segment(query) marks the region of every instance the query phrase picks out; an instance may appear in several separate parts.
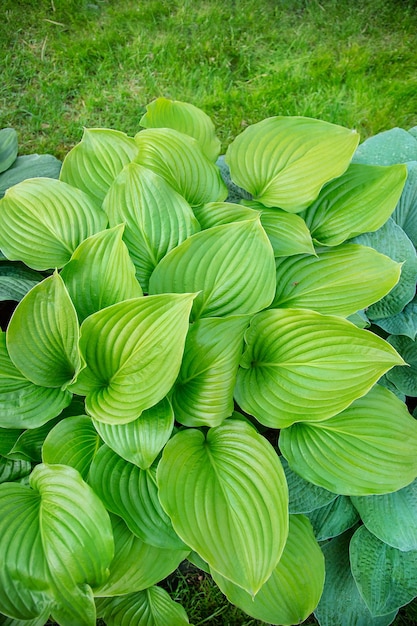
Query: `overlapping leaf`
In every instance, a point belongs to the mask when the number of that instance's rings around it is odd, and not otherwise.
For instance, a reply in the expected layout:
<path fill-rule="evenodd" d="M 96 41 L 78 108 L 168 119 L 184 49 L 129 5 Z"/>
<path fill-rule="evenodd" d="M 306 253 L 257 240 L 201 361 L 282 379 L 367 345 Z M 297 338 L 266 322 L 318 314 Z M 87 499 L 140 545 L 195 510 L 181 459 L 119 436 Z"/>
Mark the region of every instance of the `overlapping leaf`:
<path fill-rule="evenodd" d="M 280 208 L 292 212 L 300 212 L 314 201 L 325 183 L 339 176 L 346 170 L 360 138 L 356 132 L 333 124 L 305 117 L 284 117 L 278 116 L 269 118 L 250 126 L 233 141 L 226 152 L 226 162 L 230 168 L 232 180 L 238 185 L 251 193 L 255 199 L 267 206 Z"/>
<path fill-rule="evenodd" d="M 415 341 L 405 336 L 391 336 L 388 341 L 402 356 L 409 366 L 406 368 L 394 367 L 391 371 L 387 373 L 387 379 L 402 393 L 413 398 L 417 396 L 417 345 Z"/>
<path fill-rule="evenodd" d="M 209 430 L 206 439 L 202 432 L 195 429 L 188 429 L 178 433 L 167 443 L 158 467 L 157 477 L 161 502 L 171 519 L 175 530 L 187 545 L 197 552 L 214 570 L 251 594 L 256 594 L 272 573 L 282 553 L 288 535 L 288 494 L 284 471 L 272 446 L 249 425 L 241 420 L 228 420 L 220 426 Z"/>
<path fill-rule="evenodd" d="M 407 163 L 407 180 L 400 199 L 392 216 L 393 219 L 406 233 L 415 246 L 417 246 L 417 220 L 416 216 L 417 196 L 417 160 Z"/>
<path fill-rule="evenodd" d="M 360 521 L 360 517 L 352 503 L 351 498 L 341 495 L 336 497 L 333 501 L 321 507 L 309 512 L 307 515 L 313 527 L 315 536 L 318 541 L 324 541 L 339 535 L 356 525 Z"/>
<path fill-rule="evenodd" d="M 245 337 L 247 347 L 242 357 L 235 392 L 235 399 L 243 410 L 253 415 L 262 424 L 275 428 L 284 428 L 298 421 L 312 422 L 325 420 L 342 411 L 356 399 L 364 395 L 381 376 L 394 365 L 404 364 L 403 360 L 387 342 L 365 330 L 360 329 L 344 319 L 307 310 L 293 309 L 277 309 L 262 312 L 254 317 Z"/>
<path fill-rule="evenodd" d="M 337 496 L 333 493 L 309 482 L 291 470 L 285 457 L 280 456 L 280 459 L 285 472 L 287 482 L 289 490 L 289 512 L 293 514 L 308 513 L 314 510 L 325 506 L 335 500 Z"/>
<path fill-rule="evenodd" d="M 383 494 L 398 490 L 412 482 L 417 476 L 417 422 L 409 413 L 404 403 L 382 386 L 376 385 L 367 395 L 357 400 L 341 413 L 325 421 L 311 423 L 301 422 L 281 431 L 279 443 L 281 451 L 294 471 L 313 483 L 338 494 L 353 495 Z"/>
<path fill-rule="evenodd" d="M 259 219 L 216 226 L 194 235 L 168 254 L 158 265 L 152 275 L 149 284 L 150 293 L 189 292 L 201 291 L 194 303 L 193 318 L 210 317 L 254 313 L 268 306 L 272 301 L 275 290 L 275 267 L 273 250 Z"/>
<path fill-rule="evenodd" d="M 7 300 L 12 300 L 17 301 L 21 300 L 28 291 L 43 279 L 44 276 L 28 268 L 21 264 L 2 262 L 0 265 L 0 301 Z"/>
<path fill-rule="evenodd" d="M 84 239 L 106 227 L 107 223 L 107 216 L 86 193 L 58 180 L 46 178 L 35 178 L 26 180 L 8 190 L 5 196 L 0 202 L 0 248 L 9 260 L 21 260 L 32 269 L 41 270 L 62 267 L 70 258 L 75 249 Z"/>

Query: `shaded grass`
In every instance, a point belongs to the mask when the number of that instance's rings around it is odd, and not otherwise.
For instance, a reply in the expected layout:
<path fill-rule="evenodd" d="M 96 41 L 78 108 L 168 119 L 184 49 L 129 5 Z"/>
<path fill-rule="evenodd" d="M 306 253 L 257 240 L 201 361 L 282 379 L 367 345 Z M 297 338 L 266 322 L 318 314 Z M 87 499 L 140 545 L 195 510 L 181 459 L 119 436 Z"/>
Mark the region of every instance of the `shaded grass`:
<path fill-rule="evenodd" d="M 0 127 L 13 126 L 20 131 L 21 152 L 50 152 L 62 158 L 68 149 L 80 140 L 83 126 L 101 126 L 117 128 L 133 135 L 139 128 L 139 120 L 147 103 L 161 95 L 191 102 L 204 109 L 214 120 L 224 147 L 247 125 L 272 115 L 306 115 L 357 128 L 363 138 L 396 125 L 407 128 L 417 124 L 417 81 L 415 52 L 417 45 L 417 6 L 415 2 L 384 0 L 366 0 L 358 5 L 347 0 L 228 0 L 166 0 L 141 2 L 133 0 L 87 2 L 83 0 L 3 0 L 4 19 L 0 29 L 0 50 L 4 59 L 0 89 Z"/>

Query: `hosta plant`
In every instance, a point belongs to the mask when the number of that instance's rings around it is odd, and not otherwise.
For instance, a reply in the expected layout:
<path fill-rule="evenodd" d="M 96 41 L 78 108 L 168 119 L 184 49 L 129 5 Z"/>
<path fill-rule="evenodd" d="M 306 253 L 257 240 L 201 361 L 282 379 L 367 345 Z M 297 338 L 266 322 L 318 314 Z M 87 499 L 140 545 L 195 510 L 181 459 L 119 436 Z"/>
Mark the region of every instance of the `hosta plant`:
<path fill-rule="evenodd" d="M 111 129 L 88 129 L 63 162 L 59 180 L 45 177 L 28 179 L 10 188 L 0 202 L 0 246 L 7 265 L 21 270 L 13 315 L 0 336 L 0 611 L 3 624 L 42 626 L 51 617 L 63 626 L 92 626 L 99 616 L 110 626 L 179 626 L 190 623 L 184 610 L 159 584 L 186 559 L 210 573 L 228 599 L 250 615 L 271 624 L 299 624 L 314 611 L 321 625 L 361 625 L 390 625 L 398 609 L 416 596 L 417 562 L 417 423 L 402 399 L 388 387 L 390 372 L 407 370 L 405 352 L 368 328 L 372 310 L 402 311 L 413 298 L 408 283 L 417 279 L 415 253 L 401 246 L 398 254 L 377 245 L 403 204 L 410 165 L 360 162 L 357 132 L 328 123 L 303 117 L 272 117 L 246 128 L 219 158 L 220 145 L 208 116 L 190 104 L 160 99 L 149 105 L 135 137 Z M 406 139 L 417 144 L 414 132 Z"/>

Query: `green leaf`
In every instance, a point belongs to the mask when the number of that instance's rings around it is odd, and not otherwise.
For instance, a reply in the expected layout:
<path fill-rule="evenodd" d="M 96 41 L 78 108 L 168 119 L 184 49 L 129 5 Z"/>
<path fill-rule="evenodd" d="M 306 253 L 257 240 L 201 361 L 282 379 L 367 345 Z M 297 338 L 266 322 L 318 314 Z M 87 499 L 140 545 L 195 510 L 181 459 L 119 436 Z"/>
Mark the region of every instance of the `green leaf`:
<path fill-rule="evenodd" d="M 138 150 L 134 139 L 129 137 L 124 133 L 111 129 L 92 128 L 85 129 L 82 139 L 66 156 L 62 165 L 60 180 L 66 182 L 90 195 L 100 205 L 113 181 L 120 172 L 136 155 Z"/>
<path fill-rule="evenodd" d="M 151 466 L 170 437 L 174 426 L 174 413 L 171 405 L 166 397 L 157 404 L 146 410 L 135 420 L 126 424 L 107 424 L 93 419 L 94 425 L 102 440 L 121 457 L 143 469 L 147 469 Z"/>
<path fill-rule="evenodd" d="M 177 381 L 173 389 L 171 397 L 176 420 L 185 426 L 219 426 L 223 420 L 231 415 L 234 408 L 233 393 L 238 368 L 243 346 L 243 336 L 249 321 L 247 316 L 230 316 L 222 318 L 210 318 L 200 319 L 192 325 L 187 336 L 182 364 Z"/>
<path fill-rule="evenodd" d="M 0 173 L 1 173 L 9 169 L 17 158 L 18 150 L 18 136 L 16 130 L 12 128 L 2 128 L 0 131 Z"/>
<path fill-rule="evenodd" d="M 133 535 L 121 518 L 111 515 L 115 545 L 115 555 L 110 565 L 110 576 L 102 585 L 93 589 L 95 597 L 108 597 L 122 595 L 144 590 L 162 580 L 172 573 L 185 558 L 188 554 L 189 550 L 172 550 L 155 547 L 145 543 L 137 537 Z"/>
<path fill-rule="evenodd" d="M 195 301 L 193 309 L 193 318 L 222 316 L 254 313 L 268 306 L 272 301 L 275 290 L 275 267 L 272 247 L 258 219 L 217 226 L 194 235 L 170 252 L 158 265 L 152 275 L 149 284 L 150 293 L 185 292 L 201 291 Z"/>
<path fill-rule="evenodd" d="M 405 487 L 390 494 L 359 497 L 352 498 L 353 504 L 359 512 L 363 522 L 371 533 L 387 544 L 404 552 L 417 550 L 417 526 L 415 522 L 417 515 L 417 480 L 415 480 Z"/>
<path fill-rule="evenodd" d="M 248 593 L 213 571 L 212 574 L 215 581 L 229 600 L 254 618 L 273 624 L 284 625 L 299 624 L 305 620 L 316 607 L 320 598 L 323 588 L 325 575 L 323 555 L 317 542 L 314 537 L 311 526 L 306 517 L 290 515 L 288 538 L 281 558 L 271 575 L 254 598 Z"/>
<path fill-rule="evenodd" d="M 317 256 L 305 255 L 277 259 L 277 290 L 272 306 L 279 308 L 294 308 L 311 309 L 321 313 L 338 315 L 346 317 L 378 301 L 396 285 L 400 278 L 401 268 L 400 264 L 368 247 L 355 244 L 344 244 L 338 247 L 318 250 Z"/>
<path fill-rule="evenodd" d="M 322 507 L 308 513 L 307 515 L 313 527 L 314 533 L 317 541 L 324 541 L 339 535 L 351 528 L 360 520 L 359 516 L 349 497 L 345 496 L 338 496 L 330 503 Z"/>
<path fill-rule="evenodd" d="M 147 291 L 149 278 L 159 261 L 170 251 L 200 229 L 199 225 L 188 202 L 160 175 L 137 163 L 131 163 L 125 167 L 112 184 L 102 206 L 108 215 L 110 225 L 114 226 L 123 222 L 126 226 L 123 237 L 136 269 L 137 277 L 144 290 Z"/>
<path fill-rule="evenodd" d="M 178 535 L 217 572 L 252 594 L 256 594 L 271 574 L 281 556 L 288 533 L 288 494 L 285 476 L 276 453 L 270 444 L 249 425 L 239 420 L 228 420 L 223 424 L 208 431 L 207 438 L 197 429 L 187 429 L 176 434 L 165 447 L 157 472 L 161 503 L 168 514 Z"/>
<path fill-rule="evenodd" d="M 86 395 L 86 408 L 88 413 L 97 420 L 112 424 L 126 423 L 137 419 L 141 413 L 163 399 L 174 383 L 179 371 L 188 327 L 189 315 L 195 294 L 177 294 L 135 298 L 112 305 L 88 317 L 81 326 L 80 350 L 87 365 L 71 388 L 77 395 Z"/>
<path fill-rule="evenodd" d="M 346 240 L 366 232 L 378 230 L 388 219 L 393 212 L 400 198 L 407 176 L 407 168 L 403 165 L 394 165 L 389 167 L 355 164 L 351 164 L 344 174 L 328 183 L 323 189 L 314 203 L 308 207 L 303 216 L 314 240 L 321 245 L 333 246 L 341 244 Z"/>
<path fill-rule="evenodd" d="M 10 428 L 0 428 L 0 455 L 7 456 L 13 447 L 23 431 L 18 429 Z"/>
<path fill-rule="evenodd" d="M 220 155 L 216 162 L 216 164 L 220 171 L 222 179 L 226 185 L 228 191 L 228 195 L 226 199 L 227 203 L 239 203 L 242 199 L 251 200 L 253 196 L 248 192 L 237 185 L 231 179 L 229 166 L 225 163 L 225 155 Z"/>
<path fill-rule="evenodd" d="M 9 456 L 10 458 L 19 459 L 35 462 L 40 462 L 42 458 L 42 446 L 46 437 L 50 431 L 62 418 L 58 417 L 49 421 L 45 424 L 39 427 L 25 430 L 19 437 L 10 451 Z"/>
<path fill-rule="evenodd" d="M 228 224 L 234 222 L 246 221 L 256 219 L 259 215 L 259 211 L 253 209 L 242 205 L 227 201 L 223 202 L 210 202 L 200 206 L 192 208 L 203 230 L 224 224 Z"/>
<path fill-rule="evenodd" d="M 413 481 L 417 475 L 417 422 L 409 413 L 405 404 L 389 391 L 377 384 L 367 395 L 357 400 L 341 413 L 325 421 L 311 423 L 301 422 L 281 431 L 279 442 L 281 451 L 294 471 L 313 483 L 338 494 L 351 495 L 366 495 L 387 493 L 400 489 Z"/>
<path fill-rule="evenodd" d="M 98 451 L 92 462 L 89 477 L 89 482 L 109 511 L 123 518 L 132 533 L 146 543 L 159 548 L 178 550 L 182 550 L 186 548 L 173 529 L 170 520 L 162 508 L 160 503 L 154 468 L 143 470 L 122 458 L 104 444 Z"/>
<path fill-rule="evenodd" d="M 6 345 L 6 333 L 1 332 L 0 337 L 0 427 L 5 428 L 37 428 L 57 416 L 71 402 L 72 394 L 59 388 L 49 388 L 36 385 L 25 377 L 15 366 L 11 360 Z"/>
<path fill-rule="evenodd" d="M 337 414 L 367 392 L 383 373 L 397 364 L 404 364 L 403 360 L 388 343 L 370 332 L 358 328 L 344 319 L 307 310 L 287 309 L 276 309 L 262 312 L 253 318 L 245 337 L 247 347 L 242 357 L 235 390 L 235 399 L 242 409 L 255 417 L 263 425 L 274 428 L 285 428 L 298 421 L 314 422 L 325 420 Z"/>
<path fill-rule="evenodd" d="M 44 463 L 53 464 L 64 464 L 74 468 L 80 473 L 85 481 L 88 475 L 91 463 L 101 444 L 100 439 L 89 417 L 82 415 L 68 417 L 59 422 L 49 433 L 45 440 L 42 450 L 42 458 Z"/>
<path fill-rule="evenodd" d="M 349 544 L 351 535 L 349 531 L 326 543 L 322 548 L 325 557 L 326 577 L 323 593 L 317 608 L 314 613 L 316 618 L 321 626 L 334 626 L 340 622 L 341 616 L 343 616 L 343 626 L 389 626 L 395 618 L 397 611 L 381 617 L 373 617 L 361 596 L 351 572 L 349 557 Z"/>
<path fill-rule="evenodd" d="M 119 225 L 91 236 L 79 245 L 62 271 L 61 276 L 65 283 L 78 315 L 80 322 L 93 313 L 118 302 L 143 295 L 142 289 L 135 277 L 135 269 L 126 246 L 122 240 L 124 225 Z"/>
<path fill-rule="evenodd" d="M 153 586 L 145 590 L 135 593 L 119 597 L 108 599 L 101 599 L 97 600 L 97 604 L 98 614 L 104 618 L 107 626 L 152 626 L 187 626 L 189 622 L 185 611 L 181 605 L 173 601 L 165 590 L 157 586 Z"/>
<path fill-rule="evenodd" d="M 200 144 L 205 154 L 210 160 L 215 161 L 219 155 L 221 145 L 220 140 L 216 137 L 214 125 L 208 115 L 192 104 L 160 97 L 146 106 L 146 112 L 141 119 L 139 125 L 145 128 L 171 128 L 195 138 Z"/>
<path fill-rule="evenodd" d="M 239 186 L 250 192 L 256 200 L 270 207 L 278 207 L 290 212 L 298 212 L 304 209 L 315 200 L 324 184 L 342 174 L 348 166 L 359 140 L 358 134 L 354 131 L 323 121 L 302 117 L 279 116 L 269 118 L 250 126 L 233 141 L 226 152 L 226 162 L 230 168 L 232 180 Z"/>
<path fill-rule="evenodd" d="M 74 380 L 81 368 L 81 364 L 78 348 L 79 330 L 76 312 L 60 275 L 56 272 L 34 287 L 19 303 L 12 316 L 6 334 L 7 347 L 11 360 L 24 376 L 37 385 L 52 388 L 65 388 Z"/>
<path fill-rule="evenodd" d="M 61 181 L 47 178 L 36 178 L 26 180 L 8 190 L 5 196 L 0 202 L 0 248 L 9 260 L 20 260 L 33 269 L 42 270 L 53 268 L 61 268 L 69 259 L 79 243 L 89 236 L 105 228 L 107 224 L 107 216 L 90 198 L 86 193 Z"/>
<path fill-rule="evenodd" d="M 61 166 L 61 162 L 55 157 L 49 154 L 32 154 L 30 155 L 18 156 L 11 167 L 7 171 L 0 173 L 0 199 L 5 195 L 6 190 L 29 178 L 45 177 L 55 179 L 59 177 Z"/>
<path fill-rule="evenodd" d="M 416 217 L 417 195 L 417 161 L 407 163 L 407 180 L 399 201 L 392 216 L 393 220 L 403 229 L 415 246 L 417 246 L 417 221 Z"/>
<path fill-rule="evenodd" d="M 417 257 L 416 250 L 404 231 L 390 218 L 386 224 L 375 233 L 368 233 L 355 238 L 352 242 L 371 247 L 391 258 L 395 261 L 403 263 L 400 280 L 390 293 L 378 302 L 370 306 L 367 310 L 367 315 L 371 320 L 389 317 L 398 313 L 412 300 L 415 295 L 417 276 Z"/>
<path fill-rule="evenodd" d="M 1 615 L 0 616 L 0 626 L 43 626 L 47 623 L 49 616 L 49 607 L 46 607 L 45 612 L 38 617 L 31 620 L 17 620 Z"/>
<path fill-rule="evenodd" d="M 289 493 L 289 512 L 293 514 L 308 513 L 314 510 L 329 504 L 337 497 L 334 493 L 317 486 L 306 480 L 297 474 L 289 467 L 288 462 L 282 455 L 280 460 L 285 472 Z"/>
<path fill-rule="evenodd" d="M 31 471 L 31 465 L 29 461 L 25 460 L 16 460 L 8 458 L 0 457 L 0 483 L 5 483 L 19 480 L 29 475 Z"/>
<path fill-rule="evenodd" d="M 389 343 L 395 348 L 409 366 L 405 368 L 394 367 L 387 375 L 388 380 L 395 385 L 398 390 L 406 395 L 413 397 L 417 396 L 417 343 L 408 337 L 402 336 L 392 336 L 388 338 Z"/>
<path fill-rule="evenodd" d="M 161 176 L 179 193 L 184 197 L 191 206 L 197 206 L 208 202 L 225 200 L 227 196 L 227 189 L 215 164 L 208 158 L 197 140 L 187 135 L 170 128 L 152 128 L 141 131 L 134 137 L 138 148 L 138 156 L 133 160 L 154 171 Z"/>
<path fill-rule="evenodd" d="M 279 209 L 269 209 L 262 207 L 261 212 L 261 223 L 270 241 L 273 248 L 275 257 L 284 257 L 301 254 L 315 254 L 314 248 L 310 232 L 304 220 L 298 215 L 289 213 Z"/>
<path fill-rule="evenodd" d="M 359 146 L 352 160 L 356 163 L 365 163 L 379 165 L 389 165 L 408 162 L 417 160 L 417 142 L 411 133 L 401 128 L 392 128 L 369 138 Z"/>
<path fill-rule="evenodd" d="M 417 297 L 414 297 L 404 308 L 401 312 L 387 318 L 375 319 L 371 322 L 384 330 L 389 334 L 394 335 L 404 335 L 408 337 L 412 340 L 415 340 L 417 333 Z"/>
<path fill-rule="evenodd" d="M 2 262 L 0 265 L 0 301 L 9 300 L 20 301 L 29 290 L 45 278 L 40 274 L 28 268 L 21 264 Z"/>
<path fill-rule="evenodd" d="M 377 616 L 393 612 L 412 601 L 417 595 L 417 551 L 404 552 L 392 547 L 381 541 L 369 532 L 365 526 L 361 526 L 354 534 L 350 543 L 350 558 L 352 573 L 359 590 L 372 615 Z"/>

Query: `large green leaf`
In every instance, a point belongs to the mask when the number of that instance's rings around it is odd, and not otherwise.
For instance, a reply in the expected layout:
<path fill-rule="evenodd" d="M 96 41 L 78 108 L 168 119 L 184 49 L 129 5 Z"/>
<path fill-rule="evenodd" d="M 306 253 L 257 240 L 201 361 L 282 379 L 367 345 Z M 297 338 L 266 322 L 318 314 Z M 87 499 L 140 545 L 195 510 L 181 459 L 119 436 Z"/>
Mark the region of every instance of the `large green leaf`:
<path fill-rule="evenodd" d="M 189 622 L 185 611 L 181 605 L 173 601 L 165 590 L 157 586 L 153 586 L 145 590 L 119 597 L 108 599 L 96 599 L 98 615 L 103 617 L 107 626 L 187 626 Z"/>
<path fill-rule="evenodd" d="M 208 158 L 197 140 L 172 128 L 153 128 L 143 130 L 136 135 L 135 139 L 138 149 L 138 156 L 133 160 L 154 171 L 167 180 L 170 185 L 183 196 L 191 206 L 197 206 L 208 202 L 225 200 L 228 192 L 218 169 L 212 161 Z"/>
<path fill-rule="evenodd" d="M 37 385 L 30 381 L 19 371 L 11 360 L 6 345 L 6 333 L 0 332 L 0 427 L 5 428 L 36 428 L 47 422 L 58 415 L 71 402 L 72 394 L 59 388 L 49 388 Z"/>
<path fill-rule="evenodd" d="M 96 597 L 108 597 L 122 595 L 143 590 L 162 580 L 172 573 L 189 554 L 189 550 L 172 550 L 156 547 L 145 543 L 131 532 L 121 518 L 111 515 L 115 545 L 115 554 L 110 566 L 110 576 L 104 583 L 93 590 Z"/>
<path fill-rule="evenodd" d="M 359 140 L 358 134 L 354 131 L 323 121 L 302 117 L 279 116 L 269 118 L 250 126 L 233 141 L 226 152 L 226 162 L 230 168 L 232 180 L 238 185 L 251 193 L 255 199 L 270 207 L 277 207 L 292 212 L 298 212 L 304 209 L 315 200 L 324 184 L 342 174 L 348 166 Z"/>
<path fill-rule="evenodd" d="M 187 426 L 218 426 L 226 418 L 232 414 L 234 407 L 233 395 L 239 363 L 243 347 L 243 335 L 249 321 L 247 316 L 229 316 L 222 318 L 210 318 L 200 319 L 192 325 L 187 336 L 182 364 L 179 375 L 171 396 L 175 417 L 178 422 Z"/>
<path fill-rule="evenodd" d="M 414 246 L 403 230 L 390 218 L 386 224 L 374 233 L 367 233 L 355 238 L 352 242 L 371 247 L 395 260 L 403 264 L 399 283 L 384 298 L 367 308 L 367 315 L 371 320 L 389 317 L 398 313 L 412 300 L 415 295 L 417 276 L 417 255 Z"/>
<path fill-rule="evenodd" d="M 417 551 L 404 552 L 392 547 L 381 541 L 367 530 L 366 526 L 361 526 L 354 534 L 350 543 L 350 558 L 352 573 L 361 594 L 372 615 L 377 616 L 393 612 L 412 601 L 417 595 Z"/>
<path fill-rule="evenodd" d="M 273 428 L 284 428 L 298 421 L 314 422 L 327 419 L 343 410 L 356 399 L 364 395 L 380 377 L 385 372 L 396 364 L 404 364 L 403 360 L 389 344 L 372 333 L 358 328 L 344 319 L 307 310 L 287 309 L 276 309 L 262 312 L 254 317 L 245 336 L 247 347 L 242 357 L 235 392 L 235 399 L 244 411 L 253 415 L 260 423 Z"/>
<path fill-rule="evenodd" d="M 309 482 L 294 472 L 289 466 L 285 457 L 281 456 L 280 459 L 285 472 L 287 482 L 289 491 L 289 512 L 293 514 L 308 513 L 316 509 L 323 507 L 335 500 L 337 496 L 333 493 Z"/>
<path fill-rule="evenodd" d="M 0 301 L 9 300 L 20 301 L 27 292 L 44 278 L 42 275 L 30 269 L 19 263 L 12 263 L 2 262 L 0 265 Z"/>
<path fill-rule="evenodd" d="M 8 484 L 0 485 L 0 540 L 2 559 L 0 570 L 0 606 L 3 613 L 17 619 L 30 619 L 44 612 L 48 605 L 62 626 L 78 625 L 91 626 L 95 625 L 95 609 L 90 585 L 102 584 L 108 576 L 108 568 L 113 556 L 114 545 L 110 520 L 101 502 L 76 471 L 64 465 L 37 465 L 30 478 L 30 488 L 22 485 Z"/>
<path fill-rule="evenodd" d="M 360 495 L 381 494 L 395 491 L 411 483 L 417 476 L 417 421 L 409 413 L 406 406 L 392 392 L 377 384 L 367 395 L 357 400 L 341 413 L 325 421 L 311 423 L 301 422 L 281 431 L 279 443 L 282 454 L 286 457 L 292 469 L 311 482 L 336 493 L 347 495 Z"/>
<path fill-rule="evenodd" d="M 80 322 L 93 313 L 118 302 L 143 295 L 142 289 L 135 276 L 135 269 L 126 246 L 122 240 L 124 225 L 119 225 L 91 236 L 79 245 L 61 272 L 61 276 L 65 283 L 78 315 Z"/>
<path fill-rule="evenodd" d="M 415 480 L 405 487 L 393 493 L 352 498 L 353 503 L 359 512 L 363 522 L 370 532 L 388 545 L 403 551 L 417 551 L 417 480 Z"/>
<path fill-rule="evenodd" d="M 103 208 L 108 214 L 110 225 L 114 226 L 123 222 L 125 226 L 123 238 L 128 248 L 136 269 L 137 276 L 144 290 L 147 292 L 149 277 L 159 261 L 171 250 L 200 229 L 199 225 L 189 204 L 166 180 L 152 170 L 137 163 L 131 163 L 125 167 L 112 184 L 103 203 Z"/>
<path fill-rule="evenodd" d="M 343 620 L 343 626 L 389 626 L 395 618 L 397 611 L 381 617 L 373 617 L 361 596 L 351 572 L 349 557 L 349 544 L 351 537 L 351 532 L 349 531 L 327 543 L 322 548 L 325 557 L 326 577 L 323 593 L 315 613 L 320 626 L 334 626 L 341 623 L 341 615 Z"/>
<path fill-rule="evenodd" d="M 307 515 L 312 525 L 316 539 L 319 541 L 324 541 L 339 535 L 351 528 L 360 520 L 359 516 L 349 497 L 340 495 L 331 502 L 322 507 L 308 513 Z"/>
<path fill-rule="evenodd" d="M 183 541 L 199 554 L 214 570 L 252 594 L 256 594 L 272 573 L 282 553 L 288 533 L 288 492 L 284 473 L 278 457 L 271 445 L 248 424 L 240 420 L 228 420 L 220 426 L 209 430 L 206 439 L 200 430 L 188 429 L 178 433 L 166 445 L 157 472 L 161 503 L 171 518 L 174 528 Z"/>
<path fill-rule="evenodd" d="M 6 333 L 7 348 L 12 361 L 25 377 L 36 385 L 52 388 L 66 388 L 74 379 L 82 367 L 78 348 L 79 330 L 76 312 L 62 279 L 56 272 L 31 289 L 18 305 L 13 314 Z"/>
<path fill-rule="evenodd" d="M 205 154 L 210 160 L 215 161 L 219 155 L 221 145 L 220 140 L 216 137 L 214 125 L 208 115 L 203 111 L 192 104 L 160 97 L 146 106 L 146 112 L 141 119 L 139 125 L 145 128 L 171 128 L 191 136 L 198 140 Z"/>
<path fill-rule="evenodd" d="M 174 426 L 174 413 L 170 402 L 165 397 L 159 403 L 144 411 L 137 419 L 126 424 L 108 424 L 93 419 L 94 426 L 105 443 L 116 452 L 119 456 L 143 469 L 147 469 L 151 466 L 170 437 Z"/>
<path fill-rule="evenodd" d="M 84 192 L 58 180 L 40 177 L 26 180 L 8 190 L 5 196 L 0 202 L 0 248 L 9 260 L 20 260 L 33 269 L 42 270 L 61 267 L 67 262 L 78 245 L 87 237 L 105 228 L 107 224 L 107 216 Z"/>
<path fill-rule="evenodd" d="M 305 620 L 317 606 L 323 589 L 325 575 L 323 555 L 317 542 L 314 537 L 311 526 L 306 517 L 291 515 L 289 519 L 289 535 L 282 556 L 270 577 L 264 584 L 254 598 L 250 594 L 219 575 L 212 569 L 212 574 L 215 581 L 231 603 L 236 605 L 254 618 L 265 621 L 269 624 L 286 625 L 299 624 Z"/>
<path fill-rule="evenodd" d="M 346 240 L 366 232 L 377 230 L 386 222 L 393 212 L 400 198 L 407 176 L 407 168 L 403 165 L 395 165 L 387 167 L 356 164 L 352 164 L 343 175 L 330 182 L 325 186 L 315 202 L 302 214 L 314 240 L 322 245 L 332 246 L 341 244 Z"/>
<path fill-rule="evenodd" d="M 401 272 L 400 264 L 368 247 L 355 244 L 344 244 L 334 248 L 318 250 L 317 256 L 301 255 L 277 260 L 277 290 L 272 306 L 279 308 L 303 308 L 346 317 L 378 301 L 390 291 L 398 282 Z"/>
<path fill-rule="evenodd" d="M 97 420 L 112 424 L 126 423 L 135 420 L 141 413 L 163 399 L 172 386 L 179 372 L 194 294 L 187 293 L 135 298 L 112 305 L 88 317 L 81 326 L 80 348 L 87 365 L 71 388 L 79 395 L 86 395 L 86 408 L 89 414 Z"/>
<path fill-rule="evenodd" d="M 124 133 L 111 129 L 94 128 L 85 130 L 82 139 L 65 157 L 60 174 L 60 179 L 86 192 L 100 205 L 110 186 L 123 167 L 133 160 L 138 150 L 135 141 Z"/>
<path fill-rule="evenodd" d="M 195 301 L 193 309 L 193 318 L 210 317 L 254 313 L 268 306 L 272 301 L 275 290 L 275 266 L 272 248 L 258 217 L 256 219 L 217 226 L 203 231 L 194 235 L 170 252 L 158 265 L 152 275 L 149 284 L 150 293 L 187 292 L 201 291 Z"/>
<path fill-rule="evenodd" d="M 387 372 L 387 379 L 396 386 L 398 390 L 408 396 L 417 397 L 417 343 L 408 337 L 404 336 L 392 336 L 388 338 L 389 343 L 394 347 L 410 367 L 405 368 L 395 367 L 389 372 Z"/>
<path fill-rule="evenodd" d="M 174 531 L 170 520 L 161 507 L 158 497 L 158 489 L 155 478 L 155 468 L 143 470 L 122 458 L 104 444 L 97 453 L 92 462 L 89 477 L 89 482 L 100 497 L 109 511 L 123 518 L 130 530 L 143 541 L 158 548 L 177 550 L 183 550 L 187 548 Z"/>

